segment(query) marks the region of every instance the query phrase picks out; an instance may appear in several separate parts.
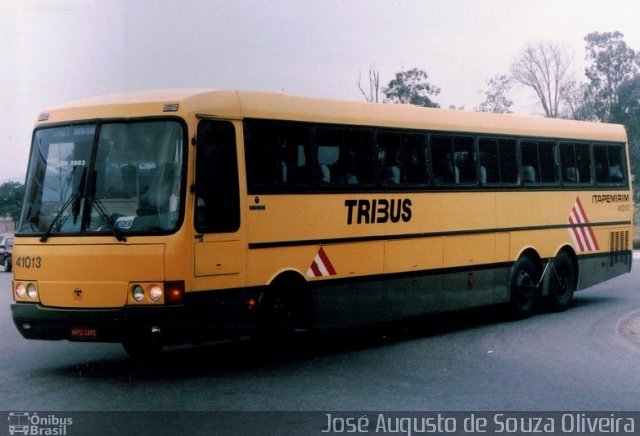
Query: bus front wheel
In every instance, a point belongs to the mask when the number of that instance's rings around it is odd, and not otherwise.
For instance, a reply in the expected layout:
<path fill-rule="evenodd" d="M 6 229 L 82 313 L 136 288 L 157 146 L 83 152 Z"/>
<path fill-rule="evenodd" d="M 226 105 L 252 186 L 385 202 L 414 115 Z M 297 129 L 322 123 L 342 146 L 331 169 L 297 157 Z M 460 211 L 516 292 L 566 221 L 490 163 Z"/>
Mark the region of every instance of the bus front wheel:
<path fill-rule="evenodd" d="M 532 314 L 537 304 L 539 297 L 538 288 L 537 284 L 539 279 L 538 269 L 533 261 L 528 257 L 524 256 L 517 260 L 513 267 L 509 285 L 510 295 L 509 307 L 511 315 L 517 319 L 526 318 Z"/>
<path fill-rule="evenodd" d="M 257 329 L 253 337 L 260 348 L 279 354 L 284 351 L 292 344 L 296 328 L 306 326 L 307 311 L 304 309 L 307 307 L 305 283 L 301 280 L 290 277 L 284 277 L 275 281 L 260 298 Z"/>

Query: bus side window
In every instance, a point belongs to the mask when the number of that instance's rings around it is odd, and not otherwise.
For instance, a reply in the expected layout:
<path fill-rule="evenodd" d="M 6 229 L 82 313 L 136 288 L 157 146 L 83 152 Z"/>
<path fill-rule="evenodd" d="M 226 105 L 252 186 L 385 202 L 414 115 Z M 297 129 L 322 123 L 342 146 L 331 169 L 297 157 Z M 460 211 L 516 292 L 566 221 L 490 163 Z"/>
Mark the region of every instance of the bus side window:
<path fill-rule="evenodd" d="M 374 181 L 373 138 L 371 130 L 367 129 L 351 128 L 347 129 L 341 128 L 323 127 L 316 130 L 317 159 L 320 170 L 321 183 L 335 185 L 356 185 L 369 184 Z"/>
<path fill-rule="evenodd" d="M 232 123 L 225 121 L 204 120 L 199 123 L 197 136 L 196 179 L 196 203 L 195 226 L 197 231 L 204 233 L 214 233 L 233 232 L 238 230 L 240 226 L 240 210 L 239 187 L 236 151 L 235 129 Z"/>
<path fill-rule="evenodd" d="M 482 184 L 513 184 L 517 183 L 518 179 L 517 163 L 515 147 L 515 140 L 509 139 L 482 138 L 479 140 L 480 162 L 480 180 Z"/>
<path fill-rule="evenodd" d="M 345 131 L 344 139 L 345 141 L 344 145 L 348 155 L 353 160 L 354 180 L 348 181 L 349 185 L 354 182 L 358 184 L 372 184 L 375 180 L 375 176 L 374 167 L 375 169 L 373 146 L 373 133 L 370 129 L 353 128 Z"/>
<path fill-rule="evenodd" d="M 403 181 L 408 184 L 423 185 L 427 184 L 427 174 L 425 150 L 425 139 L 424 135 L 418 134 L 402 134 L 402 166 L 401 170 L 403 175 Z"/>
<path fill-rule="evenodd" d="M 384 184 L 388 184 L 395 185 L 400 184 L 404 176 L 401 169 L 402 160 L 401 143 L 401 136 L 397 133 L 385 133 L 377 134 L 378 154 L 377 152 L 379 175 L 379 180 Z"/>
<path fill-rule="evenodd" d="M 584 184 L 591 184 L 590 163 L 589 144 L 585 143 L 560 143 L 560 165 L 562 173 L 563 182 L 567 183 Z"/>
<path fill-rule="evenodd" d="M 479 139 L 479 146 L 480 168 L 480 180 L 481 184 L 496 184 L 500 182 L 499 157 L 498 140 L 492 139 Z"/>
<path fill-rule="evenodd" d="M 436 184 L 474 184 L 477 180 L 474 149 L 474 140 L 472 137 L 462 136 L 432 135 L 430 143 L 431 145 L 431 154 L 432 170 Z"/>
<path fill-rule="evenodd" d="M 526 183 L 532 183 L 553 184 L 557 182 L 555 163 L 555 143 L 550 141 L 521 141 L 522 168 L 522 180 Z"/>
<path fill-rule="evenodd" d="M 624 167 L 622 163 L 622 147 L 617 145 L 599 145 L 594 147 L 594 156 L 596 175 L 596 182 L 608 184 L 619 184 L 625 182 L 625 178 Z"/>

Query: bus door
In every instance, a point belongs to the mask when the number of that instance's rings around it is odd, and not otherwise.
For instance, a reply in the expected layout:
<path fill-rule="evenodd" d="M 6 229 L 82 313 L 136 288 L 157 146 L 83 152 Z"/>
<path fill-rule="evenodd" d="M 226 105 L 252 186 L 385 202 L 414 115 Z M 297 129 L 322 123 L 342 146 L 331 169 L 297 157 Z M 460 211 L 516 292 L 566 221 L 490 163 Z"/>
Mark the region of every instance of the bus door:
<path fill-rule="evenodd" d="M 195 211 L 194 221 L 196 233 L 194 244 L 194 272 L 197 290 L 217 289 L 242 286 L 246 264 L 244 260 L 244 232 L 241 232 L 240 203 L 236 133 L 236 128 L 231 121 L 210 120 L 204 119 L 198 123 L 196 150 Z"/>

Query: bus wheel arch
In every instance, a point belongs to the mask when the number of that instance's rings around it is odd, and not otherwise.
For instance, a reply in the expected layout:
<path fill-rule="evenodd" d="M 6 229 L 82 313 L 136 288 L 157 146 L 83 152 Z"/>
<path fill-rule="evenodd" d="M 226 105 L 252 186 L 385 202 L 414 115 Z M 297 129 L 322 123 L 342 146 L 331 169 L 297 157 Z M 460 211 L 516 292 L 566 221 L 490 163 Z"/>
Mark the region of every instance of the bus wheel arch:
<path fill-rule="evenodd" d="M 542 272 L 542 263 L 538 254 L 535 250 L 528 248 L 522 252 L 513 265 L 511 271 L 509 278 L 509 311 L 512 316 L 517 319 L 525 318 L 531 315 L 537 306 L 540 296 L 540 290 L 539 283 Z"/>
<path fill-rule="evenodd" d="M 260 295 L 258 303 L 258 327 L 293 328 L 305 328 L 310 324 L 311 304 L 312 300 L 310 288 L 306 279 L 299 272 L 292 270 L 286 270 L 277 274 L 270 282 Z"/>
<path fill-rule="evenodd" d="M 573 300 L 573 294 L 577 289 L 577 285 L 579 274 L 579 266 L 576 254 L 571 247 L 565 246 L 559 250 L 555 257 L 550 262 L 548 274 L 549 275 L 545 298 L 547 306 L 551 311 L 564 311 L 569 308 Z"/>

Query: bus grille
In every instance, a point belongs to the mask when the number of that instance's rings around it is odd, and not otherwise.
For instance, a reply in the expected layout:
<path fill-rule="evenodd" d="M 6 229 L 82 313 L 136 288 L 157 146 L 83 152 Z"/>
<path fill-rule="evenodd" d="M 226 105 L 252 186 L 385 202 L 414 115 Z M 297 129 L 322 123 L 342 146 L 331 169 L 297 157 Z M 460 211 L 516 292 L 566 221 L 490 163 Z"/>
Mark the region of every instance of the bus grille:
<path fill-rule="evenodd" d="M 629 242 L 629 231 L 610 232 L 610 245 L 609 266 L 612 267 L 619 264 L 628 265 L 630 261 Z"/>

